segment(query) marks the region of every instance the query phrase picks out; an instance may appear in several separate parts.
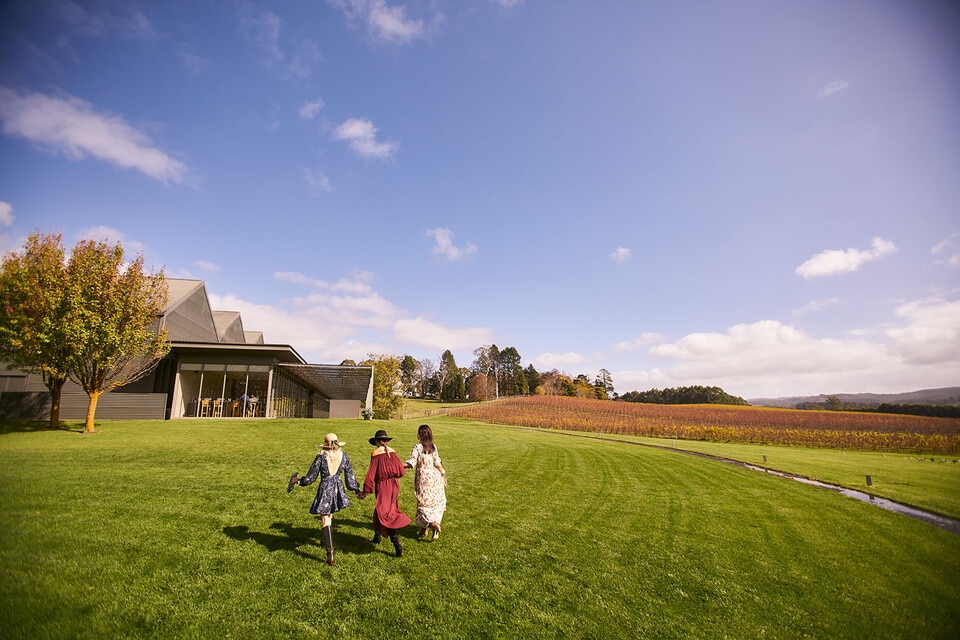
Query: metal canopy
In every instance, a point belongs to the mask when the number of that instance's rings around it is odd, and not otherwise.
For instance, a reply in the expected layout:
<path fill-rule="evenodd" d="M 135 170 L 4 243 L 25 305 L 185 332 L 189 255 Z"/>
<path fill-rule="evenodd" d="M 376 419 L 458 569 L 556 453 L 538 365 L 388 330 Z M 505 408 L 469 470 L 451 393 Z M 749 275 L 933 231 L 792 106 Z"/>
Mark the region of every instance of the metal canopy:
<path fill-rule="evenodd" d="M 310 364 L 280 364 L 276 366 L 299 380 L 307 386 L 316 390 L 329 399 L 340 399 L 357 400 L 366 405 L 371 398 L 372 392 L 373 366 L 318 365 Z"/>

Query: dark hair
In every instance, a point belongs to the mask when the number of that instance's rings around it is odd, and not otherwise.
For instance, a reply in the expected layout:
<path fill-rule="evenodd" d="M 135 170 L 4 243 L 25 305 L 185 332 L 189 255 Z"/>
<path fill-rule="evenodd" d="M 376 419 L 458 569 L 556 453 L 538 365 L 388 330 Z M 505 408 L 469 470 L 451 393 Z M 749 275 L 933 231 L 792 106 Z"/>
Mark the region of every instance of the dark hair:
<path fill-rule="evenodd" d="M 418 437 L 420 440 L 426 453 L 431 453 L 435 452 L 436 448 L 433 442 L 433 436 L 431 428 L 427 424 L 422 424 L 418 429 Z"/>

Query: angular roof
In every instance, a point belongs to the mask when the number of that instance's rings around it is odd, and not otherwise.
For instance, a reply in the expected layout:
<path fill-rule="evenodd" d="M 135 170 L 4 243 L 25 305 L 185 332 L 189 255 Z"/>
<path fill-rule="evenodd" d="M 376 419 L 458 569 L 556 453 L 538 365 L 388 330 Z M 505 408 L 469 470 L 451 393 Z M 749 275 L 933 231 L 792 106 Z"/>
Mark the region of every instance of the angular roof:
<path fill-rule="evenodd" d="M 218 339 L 221 343 L 245 343 L 245 337 L 240 313 L 235 311 L 219 311 L 215 310 L 212 312 L 215 326 L 217 331 Z"/>
<path fill-rule="evenodd" d="M 168 290 L 168 298 L 167 305 L 162 314 L 166 315 L 177 307 L 199 289 L 205 288 L 203 280 L 166 278 L 166 282 Z"/>

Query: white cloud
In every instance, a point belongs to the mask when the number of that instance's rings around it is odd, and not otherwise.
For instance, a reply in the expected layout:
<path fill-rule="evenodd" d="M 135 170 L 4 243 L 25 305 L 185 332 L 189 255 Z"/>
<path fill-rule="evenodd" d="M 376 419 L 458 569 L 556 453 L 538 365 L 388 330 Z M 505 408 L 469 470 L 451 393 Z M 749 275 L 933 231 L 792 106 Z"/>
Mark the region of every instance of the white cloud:
<path fill-rule="evenodd" d="M 12 214 L 13 209 L 12 205 L 4 201 L 0 201 L 0 226 L 12 226 L 15 220 L 15 216 Z"/>
<path fill-rule="evenodd" d="M 866 250 L 851 248 L 844 250 L 827 250 L 813 256 L 796 268 L 795 273 L 806 279 L 852 272 L 857 270 L 866 263 L 880 258 L 896 251 L 895 245 L 891 242 L 876 236 L 872 241 L 870 249 Z"/>
<path fill-rule="evenodd" d="M 241 34 L 259 50 L 265 62 L 271 64 L 282 62 L 286 56 L 279 46 L 281 25 L 281 19 L 277 14 L 269 10 L 258 12 L 249 2 L 240 6 L 238 16 Z"/>
<path fill-rule="evenodd" d="M 393 328 L 393 336 L 401 344 L 441 351 L 449 349 L 453 351 L 471 351 L 479 345 L 489 344 L 493 341 L 491 329 L 481 327 L 452 328 L 437 324 L 421 318 L 398 319 Z"/>
<path fill-rule="evenodd" d="M 619 247 L 619 246 L 609 255 L 609 259 L 615 262 L 622 263 L 626 262 L 630 259 L 631 255 L 631 251 L 629 248 Z"/>
<path fill-rule="evenodd" d="M 218 272 L 222 270 L 221 266 L 215 263 L 203 260 L 198 260 L 195 264 L 201 269 L 205 271 L 214 272 Z"/>
<path fill-rule="evenodd" d="M 795 327 L 771 320 L 748 324 L 738 324 L 721 333 L 714 332 L 690 334 L 675 342 L 656 345 L 650 351 L 651 355 L 688 364 L 688 367 L 710 377 L 722 376 L 734 372 L 759 375 L 776 372 L 817 372 L 845 370 L 851 367 L 875 365 L 885 360 L 882 356 L 882 348 L 864 341 L 843 341 L 829 338 L 815 339 Z"/>
<path fill-rule="evenodd" d="M 915 301 L 902 305 L 896 309 L 896 316 L 906 321 L 903 326 L 887 329 L 886 334 L 892 339 L 892 347 L 904 362 L 914 364 L 946 364 L 960 362 L 960 301 L 950 302 L 938 299 Z"/>
<path fill-rule="evenodd" d="M 375 338 L 390 330 L 402 313 L 396 306 L 384 299 L 370 286 L 371 274 L 361 272 L 333 283 L 315 279 L 296 272 L 276 272 L 275 279 L 308 288 L 306 293 L 289 300 L 266 304 L 247 301 L 234 294 L 221 295 L 209 294 L 214 309 L 240 311 L 245 327 L 250 330 L 263 331 L 266 343 L 291 344 L 303 355 L 314 362 L 338 362 L 346 358 L 356 359 L 365 357 L 368 352 L 359 349 L 370 349 L 380 344 Z"/>
<path fill-rule="evenodd" d="M 274 272 L 274 277 L 278 280 L 301 285 L 306 285 L 318 289 L 342 293 L 367 294 L 374 292 L 371 283 L 375 277 L 369 272 L 354 272 L 350 278 L 343 278 L 334 283 L 312 278 L 297 272 L 281 272 Z"/>
<path fill-rule="evenodd" d="M 118 244 L 122 246 L 126 258 L 132 257 L 132 255 L 145 253 L 147 248 L 143 243 L 127 238 L 124 233 L 114 228 L 103 226 L 84 228 L 78 235 L 80 240 L 88 240 L 98 242 L 103 242 L 110 245 Z"/>
<path fill-rule="evenodd" d="M 312 41 L 306 39 L 297 43 L 281 45 L 282 18 L 271 10 L 258 10 L 249 3 L 245 3 L 239 6 L 238 15 L 239 29 L 242 36 L 260 52 L 261 61 L 266 67 L 278 69 L 284 74 L 304 80 L 311 75 L 313 63 L 322 59 L 319 49 Z"/>
<path fill-rule="evenodd" d="M 377 142 L 376 135 L 378 130 L 369 119 L 362 118 L 352 118 L 339 125 L 333 133 L 335 139 L 348 141 L 355 153 L 365 158 L 374 158 L 381 159 L 388 158 L 395 154 L 399 147 L 399 142 Z"/>
<path fill-rule="evenodd" d="M 666 339 L 663 334 L 652 332 L 646 332 L 634 340 L 630 341 L 625 341 L 619 342 L 613 345 L 614 350 L 618 352 L 629 352 L 639 350 Z"/>
<path fill-rule="evenodd" d="M 120 116 L 98 112 L 88 103 L 74 96 L 55 97 L 37 93 L 21 92 L 0 86 L 0 117 L 3 121 L 3 131 L 8 135 L 22 137 L 74 160 L 84 159 L 88 155 L 126 169 L 133 168 L 161 182 L 183 183 L 188 170 L 185 165 L 159 149 L 145 133 L 130 125 Z"/>
<path fill-rule="evenodd" d="M 947 254 L 943 259 L 938 261 L 938 263 L 954 267 L 960 266 L 960 237 L 960 232 L 951 235 L 938 243 L 931 249 L 931 253 L 936 254 Z"/>
<path fill-rule="evenodd" d="M 319 97 L 302 105 L 298 112 L 299 116 L 304 119 L 310 120 L 314 119 L 325 106 L 323 99 Z"/>
<path fill-rule="evenodd" d="M 453 232 L 445 228 L 437 228 L 435 229 L 427 230 L 426 234 L 434 238 L 435 244 L 432 253 L 442 260 L 451 261 L 456 261 L 463 260 L 477 253 L 477 247 L 468 241 L 464 247 L 458 247 L 453 244 Z"/>
<path fill-rule="evenodd" d="M 404 44 L 422 37 L 426 34 L 426 28 L 423 20 L 417 19 L 409 19 L 406 14 L 406 6 L 391 6 L 384 0 L 330 0 L 332 5 L 341 9 L 351 20 L 358 20 L 365 23 L 370 34 L 375 40 L 392 44 Z"/>
<path fill-rule="evenodd" d="M 895 310 L 897 324 L 880 331 L 853 332 L 844 338 L 815 337 L 794 326 L 770 320 L 735 325 L 722 332 L 692 333 L 673 342 L 656 344 L 648 352 L 663 364 L 647 369 L 623 369 L 612 374 L 619 391 L 698 385 L 719 385 L 729 393 L 747 398 L 863 392 L 889 393 L 956 385 L 960 375 L 960 302 L 936 298 L 903 304 Z"/>
<path fill-rule="evenodd" d="M 10 234 L 0 233 L 0 259 L 4 258 L 7 254 L 19 251 L 23 248 L 28 238 L 16 238 Z"/>
<path fill-rule="evenodd" d="M 537 369 L 543 371 L 555 369 L 562 370 L 566 368 L 581 364 L 587 361 L 587 358 L 580 354 L 572 352 L 557 354 L 546 352 L 535 357 L 532 361 Z"/>
<path fill-rule="evenodd" d="M 518 6 L 523 4 L 524 0 L 491 0 L 496 4 L 503 8 L 508 9 Z"/>
<path fill-rule="evenodd" d="M 798 316 L 813 312 L 817 312 L 834 305 L 839 304 L 843 301 L 838 298 L 828 298 L 830 299 L 813 300 L 809 302 L 803 307 L 793 311 L 793 316 Z"/>
<path fill-rule="evenodd" d="M 850 87 L 850 83 L 846 81 L 833 81 L 820 89 L 819 94 L 820 98 L 826 98 L 845 90 Z"/>
<path fill-rule="evenodd" d="M 114 36 L 136 39 L 152 39 L 156 37 L 152 24 L 140 8 L 133 3 L 124 1 L 89 3 L 85 6 L 71 0 L 55 0 L 46 4 L 44 8 L 47 14 L 64 25 L 72 36 L 99 38 Z"/>
<path fill-rule="evenodd" d="M 441 351 L 445 349 L 471 351 L 478 345 L 493 343 L 491 330 L 481 327 L 453 328 L 429 321 L 421 317 L 409 318 L 405 311 L 380 296 L 373 288 L 373 273 L 357 272 L 333 282 L 316 279 L 298 272 L 276 272 L 274 276 L 277 280 L 307 289 L 306 293 L 290 300 L 267 304 L 252 303 L 232 294 L 224 296 L 210 294 L 211 304 L 217 309 L 240 311 L 247 329 L 263 331 L 266 342 L 292 345 L 311 362 L 339 362 L 345 359 L 362 359 L 371 353 L 396 353 L 405 346 Z"/>
<path fill-rule="evenodd" d="M 323 169 L 317 168 L 315 169 L 304 167 L 302 169 L 304 177 L 309 187 L 311 195 L 315 196 L 330 192 L 334 190 L 331 182 Z"/>
<path fill-rule="evenodd" d="M 175 53 L 181 64 L 184 68 L 194 75 L 200 75 L 212 69 L 212 62 L 207 58 L 195 53 L 194 48 L 191 44 L 184 42 L 179 42 L 175 48 Z"/>

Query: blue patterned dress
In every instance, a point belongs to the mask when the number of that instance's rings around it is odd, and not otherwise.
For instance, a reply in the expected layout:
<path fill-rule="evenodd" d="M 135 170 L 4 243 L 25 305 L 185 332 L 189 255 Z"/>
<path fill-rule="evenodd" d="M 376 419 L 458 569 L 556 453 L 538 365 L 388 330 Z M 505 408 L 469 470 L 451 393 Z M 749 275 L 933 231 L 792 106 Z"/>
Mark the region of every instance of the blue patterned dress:
<path fill-rule="evenodd" d="M 350 506 L 344 487 L 340 478 L 342 474 L 348 490 L 357 492 L 360 488 L 355 476 L 348 453 L 343 452 L 340 467 L 333 473 L 329 472 L 327 456 L 322 451 L 315 458 L 307 474 L 298 481 L 299 486 L 308 486 L 320 478 L 317 495 L 310 509 L 310 513 L 314 515 L 329 515 Z"/>

